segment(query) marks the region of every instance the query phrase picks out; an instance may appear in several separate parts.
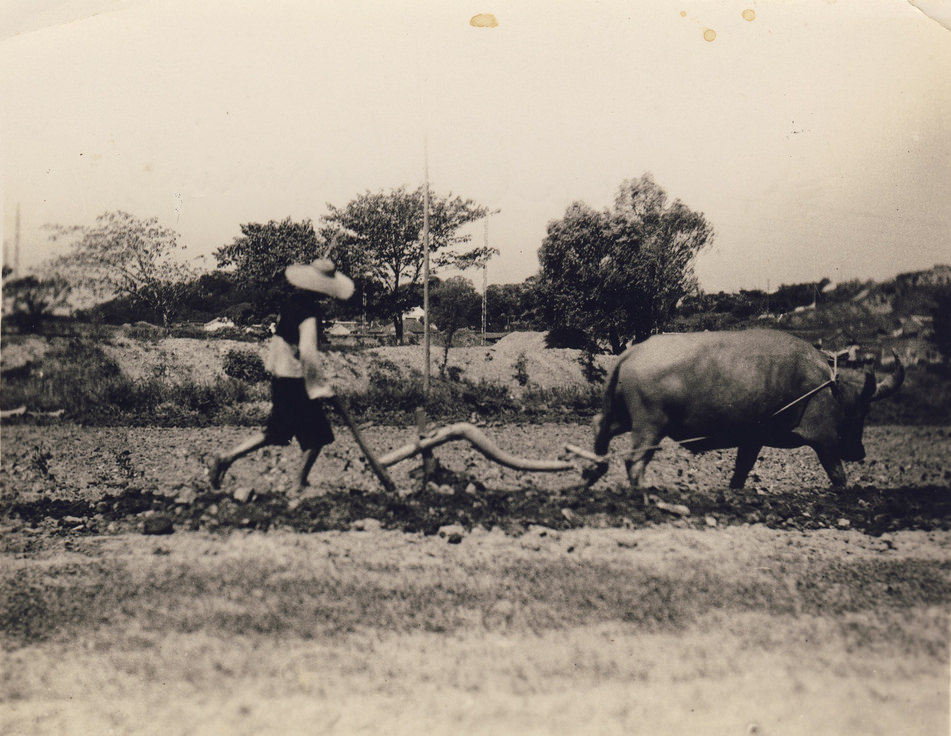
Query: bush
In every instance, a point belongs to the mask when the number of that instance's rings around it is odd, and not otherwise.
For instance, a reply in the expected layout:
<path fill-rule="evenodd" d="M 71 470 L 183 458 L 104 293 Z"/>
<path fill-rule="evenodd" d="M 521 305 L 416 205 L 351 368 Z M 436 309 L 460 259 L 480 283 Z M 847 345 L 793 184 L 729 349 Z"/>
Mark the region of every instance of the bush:
<path fill-rule="evenodd" d="M 514 364 L 515 372 L 513 377 L 520 386 L 526 386 L 529 380 L 529 376 L 527 370 L 527 359 L 523 352 L 517 358 Z"/>
<path fill-rule="evenodd" d="M 269 380 L 269 375 L 265 368 L 263 360 L 258 353 L 243 350 L 232 349 L 227 352 L 224 360 L 223 369 L 226 375 L 232 378 L 252 384 L 259 383 Z"/>
<path fill-rule="evenodd" d="M 483 416 L 516 415 L 518 410 L 505 386 L 482 381 L 475 383 L 459 377 L 447 379 L 431 378 L 429 396 L 425 396 L 422 373 L 414 368 L 408 375 L 403 375 L 397 365 L 386 359 L 377 358 L 368 371 L 368 391 L 348 393 L 345 398 L 353 411 L 367 421 L 408 426 L 415 421 L 415 412 L 418 407 L 424 408 L 431 419 L 442 421 L 467 421 L 473 413 Z"/>
<path fill-rule="evenodd" d="M 539 388 L 531 388 L 522 395 L 520 409 L 523 415 L 537 421 L 560 419 L 570 421 L 592 417 L 601 407 L 603 392 L 601 387 L 594 385 L 586 386 L 567 386 L 543 389 Z"/>
<path fill-rule="evenodd" d="M 166 331 L 162 328 L 143 321 L 140 321 L 123 328 L 124 335 L 129 339 L 153 344 L 158 342 L 161 338 L 165 336 Z"/>
<path fill-rule="evenodd" d="M 4 409 L 24 405 L 31 411 L 64 411 L 65 419 L 97 425 L 203 426 L 224 421 L 234 422 L 236 406 L 267 399 L 266 389 L 251 388 L 246 382 L 229 377 L 221 378 L 210 384 L 189 380 L 173 382 L 154 376 L 136 382 L 123 374 L 116 363 L 94 342 L 79 338 L 56 342 L 41 360 L 32 362 L 24 370 L 4 371 L 2 396 Z"/>
<path fill-rule="evenodd" d="M 69 418 L 100 417 L 114 412 L 111 394 L 121 391 L 129 381 L 122 374 L 117 364 L 105 355 L 96 344 L 80 338 L 72 338 L 55 344 L 43 358 L 34 365 L 33 369 L 25 373 L 5 374 L 3 384 L 3 403 L 6 408 L 24 405 L 31 411 L 56 411 L 63 409 Z"/>
<path fill-rule="evenodd" d="M 545 345 L 549 348 L 582 349 L 591 349 L 594 345 L 592 340 L 590 334 L 578 328 L 568 327 L 556 327 L 549 330 L 545 336 Z"/>
<path fill-rule="evenodd" d="M 593 350 L 587 349 L 582 351 L 578 358 L 582 373 L 586 381 L 590 384 L 602 384 L 607 374 L 606 369 L 597 363 L 595 358 L 595 354 Z"/>

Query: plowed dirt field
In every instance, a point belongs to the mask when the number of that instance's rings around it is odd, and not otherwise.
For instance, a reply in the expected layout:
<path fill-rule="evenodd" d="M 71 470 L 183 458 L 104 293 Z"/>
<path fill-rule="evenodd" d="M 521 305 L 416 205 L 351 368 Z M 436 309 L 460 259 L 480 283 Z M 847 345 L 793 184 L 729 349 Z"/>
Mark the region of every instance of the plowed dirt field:
<path fill-rule="evenodd" d="M 0 728 L 5 733 L 464 733 L 945 734 L 948 730 L 949 607 L 951 597 L 951 429 L 944 427 L 870 427 L 866 432 L 867 462 L 849 465 L 851 488 L 833 493 L 812 452 L 765 450 L 744 491 L 726 489 L 734 453 L 691 454 L 667 445 L 648 468 L 650 492 L 687 515 L 648 507 L 627 489 L 621 461 L 592 489 L 580 485 L 578 473 L 527 474 L 496 467 L 470 447 L 452 443 L 434 451 L 442 466 L 424 489 L 413 460 L 393 466 L 397 494 L 382 491 L 344 428 L 314 466 L 311 488 L 302 497 L 287 494 L 300 454 L 295 447 L 273 448 L 237 462 L 220 492 L 209 489 L 202 468 L 205 456 L 246 436 L 241 428 L 173 429 L 21 425 L 2 428 L 2 518 Z M 554 458 L 567 442 L 589 446 L 589 431 L 578 424 L 483 427 L 500 446 L 523 457 Z M 410 429 L 367 427 L 366 440 L 381 453 L 415 439 Z"/>

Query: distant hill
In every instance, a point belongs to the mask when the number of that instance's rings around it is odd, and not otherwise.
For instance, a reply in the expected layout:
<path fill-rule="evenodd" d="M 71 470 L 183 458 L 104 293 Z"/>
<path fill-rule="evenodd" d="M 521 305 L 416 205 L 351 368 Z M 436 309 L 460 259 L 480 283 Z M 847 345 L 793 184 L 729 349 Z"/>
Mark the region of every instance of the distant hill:
<path fill-rule="evenodd" d="M 932 342 L 932 319 L 939 293 L 951 288 L 951 265 L 937 265 L 924 271 L 899 274 L 886 282 L 854 281 L 838 284 L 827 281 L 779 287 L 775 292 L 743 291 L 736 294 L 702 295 L 693 303 L 688 302 L 669 328 L 673 331 L 767 327 L 789 331 L 827 350 L 838 350 L 857 345 L 866 359 L 888 360 L 893 349 L 909 364 L 940 362 L 941 358 Z"/>

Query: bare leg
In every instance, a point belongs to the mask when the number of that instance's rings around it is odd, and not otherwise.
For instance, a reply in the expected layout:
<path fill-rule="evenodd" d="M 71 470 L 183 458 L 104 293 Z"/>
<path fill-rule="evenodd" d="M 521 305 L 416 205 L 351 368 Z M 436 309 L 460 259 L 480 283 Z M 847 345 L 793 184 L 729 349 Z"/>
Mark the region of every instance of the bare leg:
<path fill-rule="evenodd" d="M 322 448 L 313 448 L 306 451 L 302 467 L 299 476 L 297 491 L 301 492 L 307 487 L 308 483 L 307 479 L 310 471 L 316 460 Z"/>
<path fill-rule="evenodd" d="M 220 488 L 222 478 L 232 463 L 239 458 L 269 443 L 264 432 L 259 432 L 247 440 L 239 444 L 227 453 L 213 457 L 208 464 L 210 486 L 216 489 Z"/>
<path fill-rule="evenodd" d="M 739 447 L 736 459 L 734 472 L 730 484 L 730 489 L 739 489 L 744 487 L 748 475 L 755 463 L 762 446 L 760 445 L 743 445 Z"/>

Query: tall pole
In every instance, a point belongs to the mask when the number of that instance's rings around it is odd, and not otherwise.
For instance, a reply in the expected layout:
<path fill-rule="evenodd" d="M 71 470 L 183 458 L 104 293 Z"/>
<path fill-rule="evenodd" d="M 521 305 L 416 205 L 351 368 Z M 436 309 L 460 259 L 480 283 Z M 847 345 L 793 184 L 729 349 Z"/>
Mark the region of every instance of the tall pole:
<path fill-rule="evenodd" d="M 488 251 L 488 216 L 484 220 L 484 247 L 486 254 L 483 264 L 482 302 L 481 325 L 481 343 L 483 347 L 486 343 L 487 299 L 487 273 Z"/>
<path fill-rule="evenodd" d="M 430 208 L 429 199 L 428 156 L 428 142 L 424 137 L 424 170 L 423 215 L 423 240 L 424 262 L 423 274 L 424 346 L 424 376 L 423 389 L 424 395 L 428 400 L 430 385 L 430 330 L 429 307 L 429 212 Z"/>

